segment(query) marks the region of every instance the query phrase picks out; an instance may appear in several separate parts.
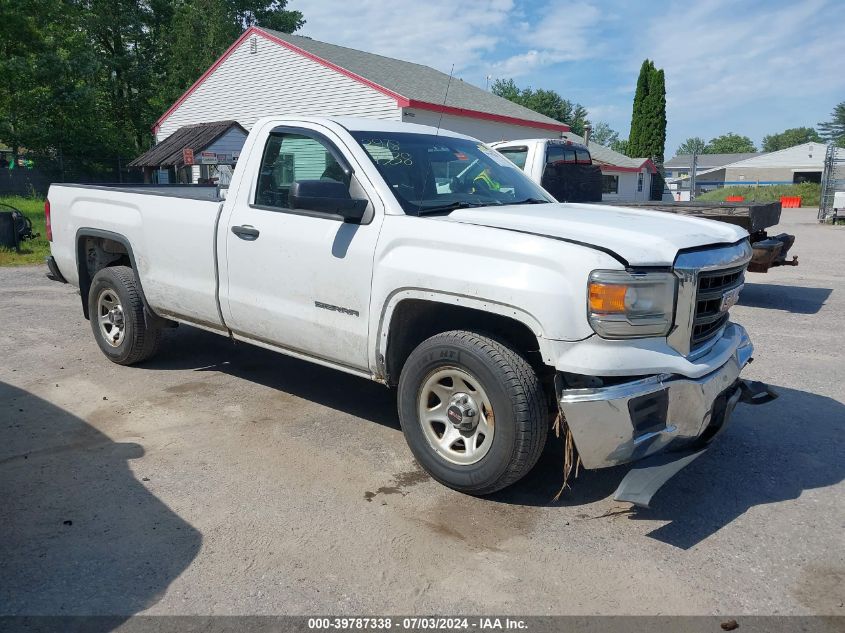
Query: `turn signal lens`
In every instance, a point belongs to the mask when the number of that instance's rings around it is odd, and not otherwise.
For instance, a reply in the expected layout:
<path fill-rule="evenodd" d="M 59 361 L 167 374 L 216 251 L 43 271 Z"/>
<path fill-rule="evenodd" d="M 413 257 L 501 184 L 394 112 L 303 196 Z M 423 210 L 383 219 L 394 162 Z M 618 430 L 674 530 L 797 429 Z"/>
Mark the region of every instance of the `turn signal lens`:
<path fill-rule="evenodd" d="M 672 273 L 660 271 L 634 272 L 618 270 L 596 270 L 591 273 L 588 285 L 588 319 L 594 331 L 602 337 L 611 339 L 662 336 L 669 332 L 673 320 L 676 278 Z"/>
<path fill-rule="evenodd" d="M 625 310 L 625 298 L 628 287 L 623 285 L 617 285 L 594 282 L 591 282 L 589 288 L 589 299 L 590 311 L 596 313 L 623 313 Z"/>

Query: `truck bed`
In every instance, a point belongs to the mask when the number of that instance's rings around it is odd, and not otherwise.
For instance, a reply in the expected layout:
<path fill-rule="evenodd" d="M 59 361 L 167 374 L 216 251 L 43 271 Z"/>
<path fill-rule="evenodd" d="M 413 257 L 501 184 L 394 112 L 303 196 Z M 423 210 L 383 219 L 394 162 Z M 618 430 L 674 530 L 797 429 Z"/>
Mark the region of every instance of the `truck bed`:
<path fill-rule="evenodd" d="M 217 308 L 215 244 L 217 221 L 222 205 L 216 186 L 159 185 L 79 185 L 59 183 L 50 186 L 49 195 L 53 238 L 51 251 L 60 272 L 70 283 L 78 285 L 79 235 L 92 234 L 110 239 L 124 240 L 124 247 L 134 249 L 128 256 L 134 261 L 149 307 L 159 315 L 168 316 L 173 312 L 205 324 L 222 327 Z M 87 259 L 96 255 L 84 245 Z"/>

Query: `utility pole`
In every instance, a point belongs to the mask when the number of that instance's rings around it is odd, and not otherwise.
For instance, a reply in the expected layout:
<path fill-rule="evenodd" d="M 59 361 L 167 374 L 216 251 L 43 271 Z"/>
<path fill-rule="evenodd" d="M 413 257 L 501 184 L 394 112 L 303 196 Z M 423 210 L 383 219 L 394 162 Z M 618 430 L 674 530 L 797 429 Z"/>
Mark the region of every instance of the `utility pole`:
<path fill-rule="evenodd" d="M 697 150 L 694 150 L 692 156 L 690 174 L 690 201 L 694 200 L 696 196 L 696 186 L 697 164 L 698 153 Z"/>

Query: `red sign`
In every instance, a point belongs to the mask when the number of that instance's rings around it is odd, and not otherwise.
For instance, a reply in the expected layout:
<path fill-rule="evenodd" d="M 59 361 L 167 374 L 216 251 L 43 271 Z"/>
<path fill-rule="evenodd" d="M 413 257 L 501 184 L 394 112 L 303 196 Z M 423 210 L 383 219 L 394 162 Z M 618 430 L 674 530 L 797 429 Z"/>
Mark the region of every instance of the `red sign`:
<path fill-rule="evenodd" d="M 194 165 L 194 154 L 192 148 L 183 148 L 183 163 L 186 165 Z"/>

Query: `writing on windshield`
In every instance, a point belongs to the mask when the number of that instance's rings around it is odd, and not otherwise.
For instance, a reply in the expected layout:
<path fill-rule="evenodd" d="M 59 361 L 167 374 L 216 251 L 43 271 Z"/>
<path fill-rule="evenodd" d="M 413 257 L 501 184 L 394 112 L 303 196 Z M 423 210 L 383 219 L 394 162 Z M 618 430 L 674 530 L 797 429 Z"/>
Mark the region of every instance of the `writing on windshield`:
<path fill-rule="evenodd" d="M 366 152 L 389 186 L 393 194 L 407 214 L 421 214 L 431 211 L 446 211 L 469 206 L 493 206 L 526 202 L 542 202 L 551 201 L 547 194 L 509 161 L 487 146 L 472 140 L 431 134 L 352 132 L 353 136 Z"/>

